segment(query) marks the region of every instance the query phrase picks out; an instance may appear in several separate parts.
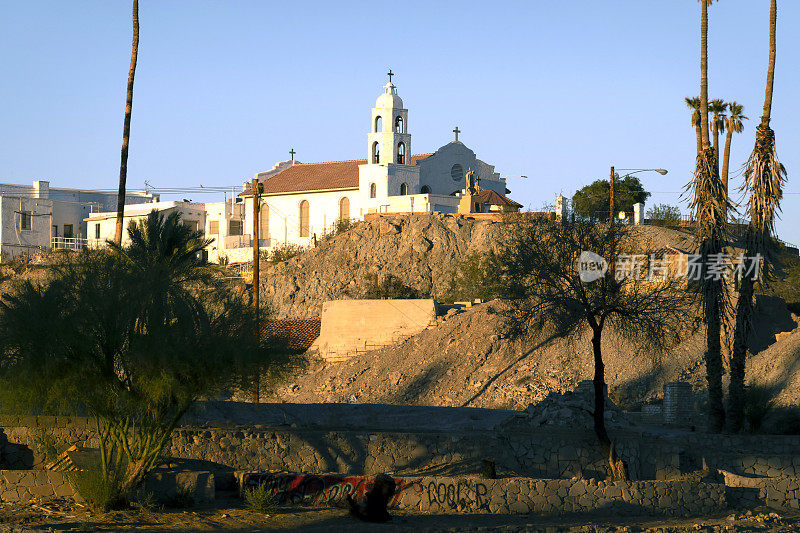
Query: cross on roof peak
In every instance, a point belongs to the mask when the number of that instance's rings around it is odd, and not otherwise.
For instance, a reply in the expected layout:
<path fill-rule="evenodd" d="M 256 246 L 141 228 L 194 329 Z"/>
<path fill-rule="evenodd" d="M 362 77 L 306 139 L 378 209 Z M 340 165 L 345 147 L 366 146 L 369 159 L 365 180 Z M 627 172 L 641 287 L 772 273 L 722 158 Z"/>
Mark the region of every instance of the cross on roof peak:
<path fill-rule="evenodd" d="M 392 81 L 392 77 L 395 75 L 392 71 L 390 67 L 387 74 L 389 78 L 389 82 L 391 85 Z"/>
<path fill-rule="evenodd" d="M 294 156 L 296 153 L 292 147 L 289 152 L 291 157 L 291 161 L 294 161 Z"/>
<path fill-rule="evenodd" d="M 461 132 L 457 125 L 454 130 L 452 130 L 455 134 L 455 140 L 456 142 L 459 141 L 458 137 Z"/>

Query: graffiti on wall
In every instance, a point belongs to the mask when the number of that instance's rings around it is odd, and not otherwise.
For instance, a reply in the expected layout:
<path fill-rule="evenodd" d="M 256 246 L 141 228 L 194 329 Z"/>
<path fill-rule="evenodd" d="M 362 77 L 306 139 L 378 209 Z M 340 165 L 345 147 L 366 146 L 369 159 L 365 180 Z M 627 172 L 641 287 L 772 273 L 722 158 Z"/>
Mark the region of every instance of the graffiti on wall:
<path fill-rule="evenodd" d="M 344 505 L 347 495 L 357 500 L 363 499 L 372 487 L 375 479 L 363 476 L 291 474 L 248 473 L 243 476 L 242 485 L 245 489 L 263 484 L 271 493 L 275 495 L 280 503 L 301 504 L 319 504 Z M 396 507 L 399 502 L 404 491 L 413 490 L 420 494 L 423 490 L 420 480 L 411 480 L 403 478 L 394 478 L 397 488 L 394 497 L 388 507 Z"/>
<path fill-rule="evenodd" d="M 430 506 L 437 504 L 441 507 L 445 507 L 454 510 L 458 510 L 464 512 L 470 512 L 482 510 L 488 510 L 489 504 L 488 490 L 485 484 L 471 480 L 458 480 L 460 481 L 447 483 L 443 482 L 430 481 L 427 486 L 427 501 Z"/>

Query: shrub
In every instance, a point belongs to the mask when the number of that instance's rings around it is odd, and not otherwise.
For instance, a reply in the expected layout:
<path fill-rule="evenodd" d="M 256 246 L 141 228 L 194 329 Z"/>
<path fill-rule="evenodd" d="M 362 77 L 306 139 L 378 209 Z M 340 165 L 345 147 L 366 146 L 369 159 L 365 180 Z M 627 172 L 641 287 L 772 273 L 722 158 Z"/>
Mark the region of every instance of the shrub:
<path fill-rule="evenodd" d="M 298 255 L 303 252 L 303 248 L 298 245 L 290 243 L 275 246 L 269 255 L 268 261 L 274 264 L 286 261 Z"/>
<path fill-rule="evenodd" d="M 387 274 L 382 276 L 372 273 L 365 276 L 366 283 L 361 294 L 361 298 L 368 299 L 414 299 L 429 298 L 430 294 L 412 287 L 406 284 L 399 278 L 391 274 Z"/>
<path fill-rule="evenodd" d="M 660 226 L 673 226 L 678 225 L 681 219 L 681 214 L 680 209 L 676 206 L 665 204 L 658 204 L 647 211 L 647 216 L 650 224 Z"/>
<path fill-rule="evenodd" d="M 243 494 L 247 508 L 252 511 L 267 514 L 272 514 L 277 506 L 277 497 L 267 487 L 266 483 L 260 483 L 256 486 L 251 488 L 246 488 Z"/>
<path fill-rule="evenodd" d="M 112 509 L 118 509 L 127 506 L 127 499 L 120 489 L 120 484 L 116 475 L 106 476 L 98 466 L 69 473 L 69 480 L 72 486 L 94 512 L 105 512 Z"/>
<path fill-rule="evenodd" d="M 186 508 L 194 506 L 194 495 L 192 490 L 187 487 L 182 486 L 178 486 L 175 493 L 168 502 L 168 506 L 174 508 Z"/>
<path fill-rule="evenodd" d="M 744 398 L 744 415 L 748 430 L 752 433 L 758 432 L 763 424 L 765 417 L 774 409 L 774 401 L 770 392 L 765 387 L 751 386 L 746 388 Z"/>
<path fill-rule="evenodd" d="M 353 228 L 356 224 L 356 222 L 350 219 L 338 219 L 332 224 L 330 228 L 325 235 L 324 238 L 332 238 Z"/>

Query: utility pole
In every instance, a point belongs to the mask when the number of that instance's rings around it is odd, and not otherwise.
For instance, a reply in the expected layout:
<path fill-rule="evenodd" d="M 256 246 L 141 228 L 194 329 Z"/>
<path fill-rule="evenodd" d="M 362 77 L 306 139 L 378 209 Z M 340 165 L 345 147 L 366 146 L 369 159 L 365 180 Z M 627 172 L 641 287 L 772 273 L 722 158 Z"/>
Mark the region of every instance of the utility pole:
<path fill-rule="evenodd" d="M 614 190 L 615 170 L 614 166 L 611 166 L 610 173 L 610 224 L 613 225 L 614 223 Z"/>
<path fill-rule="evenodd" d="M 260 278 L 259 274 L 260 260 L 259 234 L 260 218 L 260 195 L 263 189 L 263 184 L 261 184 L 257 178 L 252 178 L 253 207 L 253 250 L 252 281 L 252 302 L 254 307 L 254 311 L 256 334 L 260 336 L 259 305 L 259 298 Z M 260 372 L 257 371 L 253 383 L 252 398 L 254 403 L 259 403 L 260 399 Z"/>

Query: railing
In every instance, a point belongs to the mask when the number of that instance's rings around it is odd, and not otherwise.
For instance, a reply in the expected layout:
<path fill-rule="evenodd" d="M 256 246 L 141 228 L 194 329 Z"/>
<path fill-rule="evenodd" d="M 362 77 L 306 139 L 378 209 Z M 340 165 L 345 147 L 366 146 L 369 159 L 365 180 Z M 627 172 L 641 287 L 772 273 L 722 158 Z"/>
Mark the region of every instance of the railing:
<path fill-rule="evenodd" d="M 90 239 L 79 237 L 53 237 L 51 240 L 51 249 L 67 249 L 76 250 L 84 248 L 98 248 L 106 245 L 106 241 L 102 239 Z"/>

